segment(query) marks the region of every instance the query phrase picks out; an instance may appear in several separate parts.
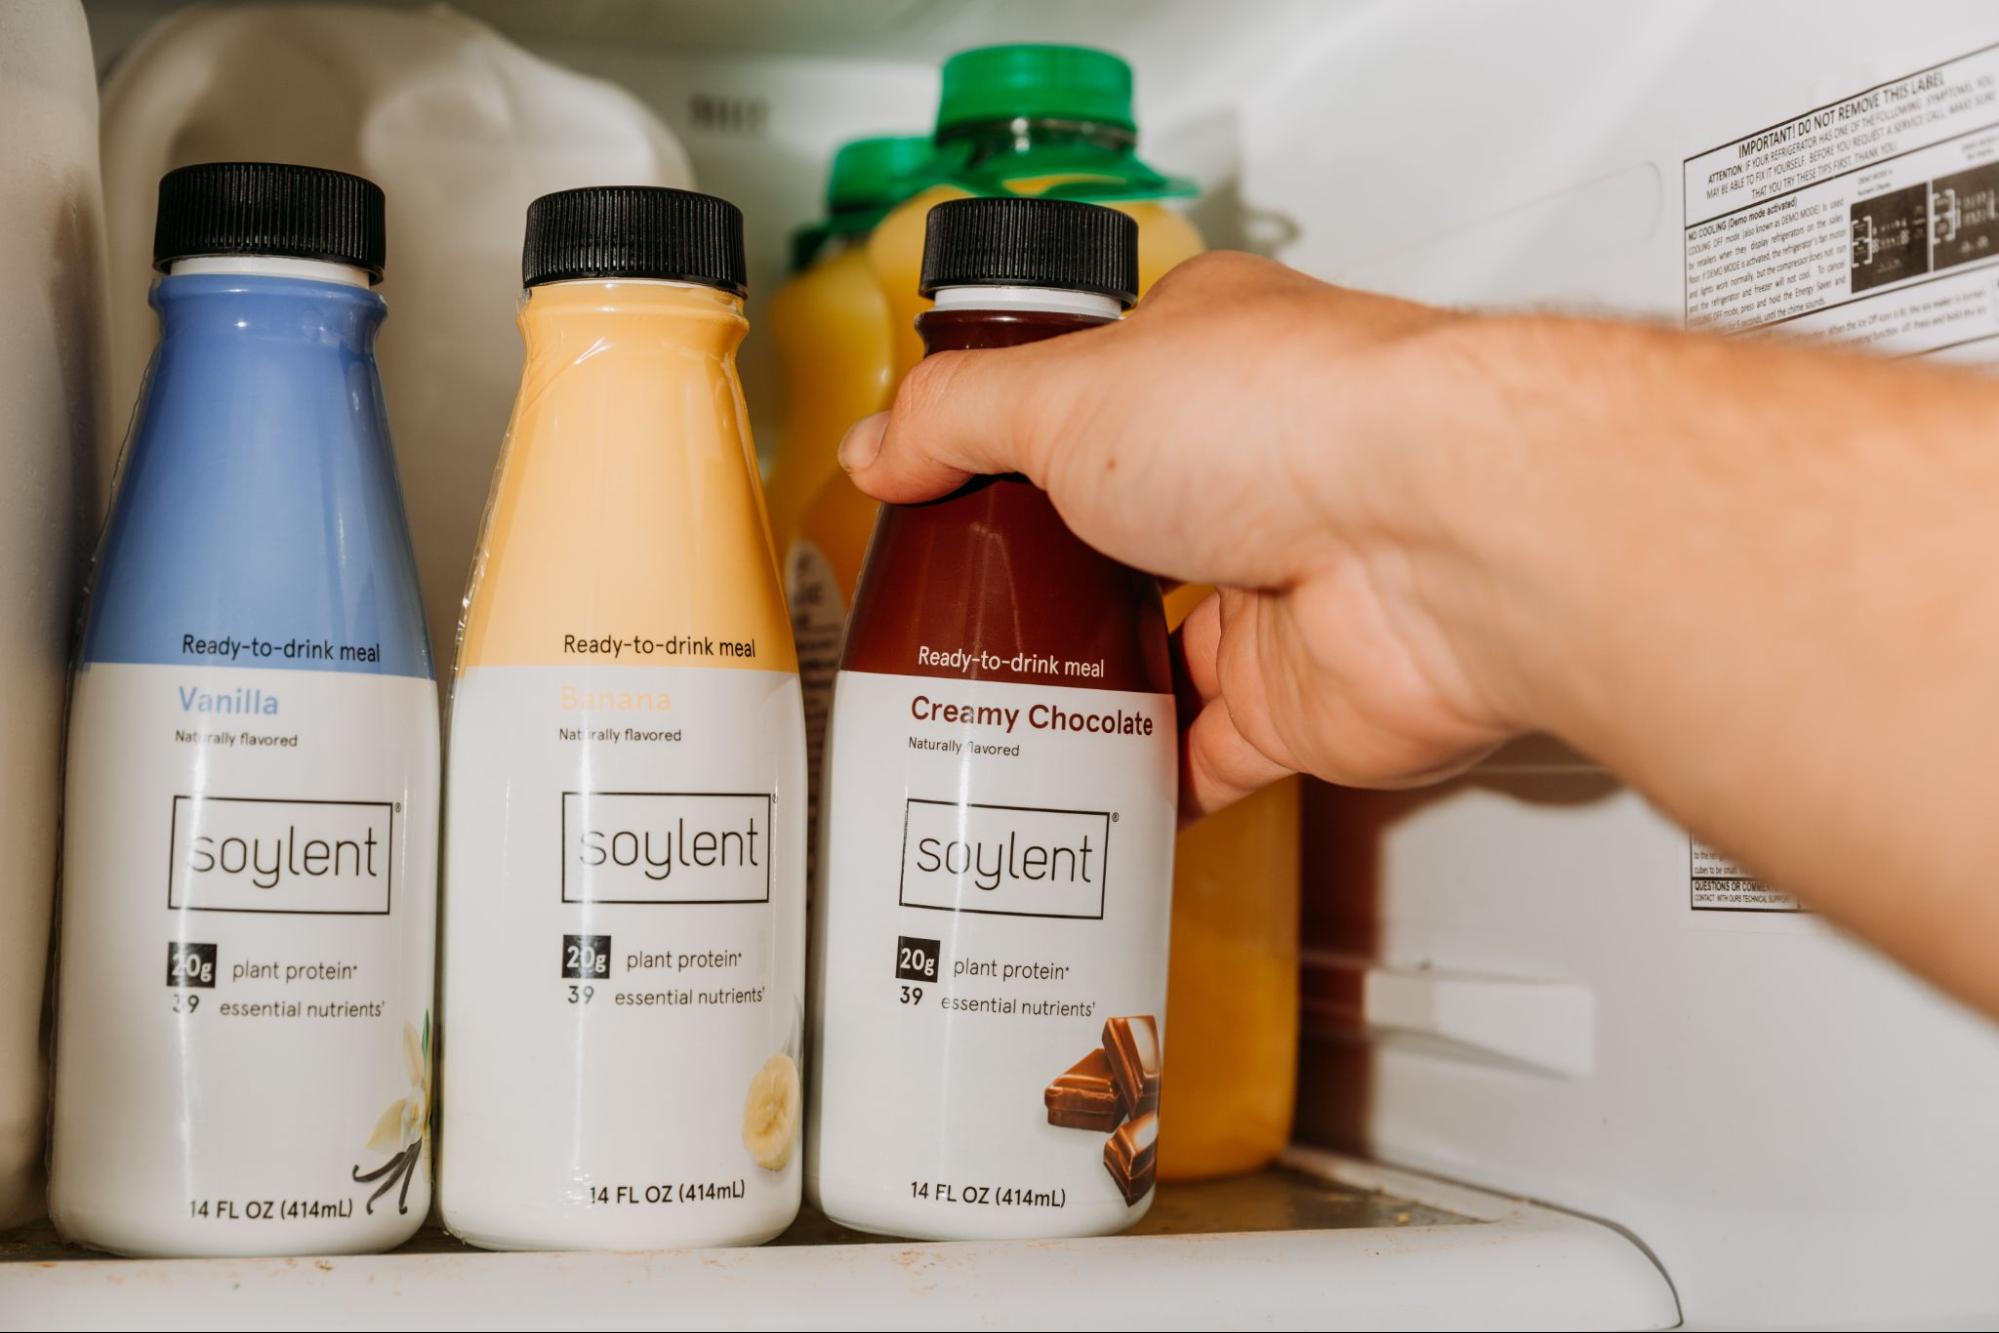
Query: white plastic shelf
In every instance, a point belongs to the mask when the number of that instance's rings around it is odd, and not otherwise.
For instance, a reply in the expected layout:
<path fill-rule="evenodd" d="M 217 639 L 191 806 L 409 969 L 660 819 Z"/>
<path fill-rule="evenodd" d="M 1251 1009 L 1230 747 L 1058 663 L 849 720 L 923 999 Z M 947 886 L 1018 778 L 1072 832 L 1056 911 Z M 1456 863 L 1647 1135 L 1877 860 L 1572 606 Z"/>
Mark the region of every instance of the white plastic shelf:
<path fill-rule="evenodd" d="M 1047 1326 L 1208 1327 L 1658 1329 L 1680 1322 L 1674 1292 L 1652 1260 L 1621 1232 L 1585 1218 L 1320 1151 L 1294 1148 L 1281 1169 L 1235 1180 L 1162 1188 L 1146 1221 L 1126 1236 L 1053 1242 L 916 1243 L 858 1236 L 809 1214 L 774 1244 L 759 1249 L 593 1253 L 487 1254 L 430 1231 L 386 1256 L 241 1260 L 117 1260 L 59 1244 L 44 1227 L 0 1237 L 0 1328 L 152 1327 L 238 1329 L 357 1327 L 824 1328 Z"/>

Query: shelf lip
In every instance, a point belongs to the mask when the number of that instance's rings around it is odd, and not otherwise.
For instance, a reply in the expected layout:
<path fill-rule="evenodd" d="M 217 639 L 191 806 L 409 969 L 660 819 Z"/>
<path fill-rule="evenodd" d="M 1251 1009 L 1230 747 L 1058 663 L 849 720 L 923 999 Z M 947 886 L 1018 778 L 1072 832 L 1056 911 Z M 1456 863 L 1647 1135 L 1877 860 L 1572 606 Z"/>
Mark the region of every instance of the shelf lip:
<path fill-rule="evenodd" d="M 333 1258 L 161 1260 L 70 1259 L 0 1263 L 0 1327 L 187 1326 L 191 1318 L 210 1328 L 539 1326 L 644 1327 L 669 1322 L 722 1328 L 779 1325 L 880 1328 L 887 1310 L 919 1312 L 930 1327 L 985 1328 L 1045 1322 L 1052 1309 L 1078 1325 L 1097 1315 L 1131 1325 L 1267 1327 L 1672 1328 L 1679 1308 L 1665 1277 L 1636 1243 L 1603 1223 L 1431 1177 L 1299 1146 L 1282 1159 L 1291 1170 L 1475 1219 L 1475 1224 L 1112 1237 L 1042 1242 L 865 1243 L 686 1251 L 392 1254 Z"/>

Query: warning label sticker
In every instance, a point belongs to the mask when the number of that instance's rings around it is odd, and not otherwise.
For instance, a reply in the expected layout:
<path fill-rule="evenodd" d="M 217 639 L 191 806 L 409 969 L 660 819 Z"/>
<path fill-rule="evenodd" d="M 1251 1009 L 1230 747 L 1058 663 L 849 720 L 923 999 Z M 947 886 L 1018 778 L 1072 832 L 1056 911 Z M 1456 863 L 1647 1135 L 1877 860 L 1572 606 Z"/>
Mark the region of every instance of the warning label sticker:
<path fill-rule="evenodd" d="M 1777 333 L 1854 342 L 1893 356 L 1937 355 L 1964 361 L 1999 361 L 1999 44 L 1896 77 L 1683 159 L 1685 325 L 1751 337 Z M 1694 913 L 1751 913 L 1796 919 L 1811 915 L 1796 898 L 1770 886 L 1698 840 L 1690 840 L 1688 905 Z"/>
<path fill-rule="evenodd" d="M 1689 906 L 1696 911 L 1760 912 L 1798 913 L 1806 910 L 1796 898 L 1762 883 L 1737 864 L 1697 840 L 1690 840 Z"/>
<path fill-rule="evenodd" d="M 1948 354 L 1951 360 L 1999 360 L 1999 45 L 1876 85 L 1683 160 L 1686 325 L 1744 334 L 1772 332 L 1864 343 L 1893 356 Z"/>

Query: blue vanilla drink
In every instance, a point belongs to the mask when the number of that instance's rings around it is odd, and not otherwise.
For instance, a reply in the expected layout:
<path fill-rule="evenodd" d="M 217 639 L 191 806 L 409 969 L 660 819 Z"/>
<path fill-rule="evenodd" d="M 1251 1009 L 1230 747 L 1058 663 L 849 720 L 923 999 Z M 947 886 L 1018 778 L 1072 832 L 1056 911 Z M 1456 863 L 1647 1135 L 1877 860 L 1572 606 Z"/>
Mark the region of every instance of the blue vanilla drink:
<path fill-rule="evenodd" d="M 51 1213 L 68 1240 L 139 1255 L 321 1254 L 387 1249 L 411 1235 L 429 1209 L 429 1123 L 439 742 L 431 659 L 373 349 L 382 317 L 383 197 L 372 183 L 342 173 L 274 164 L 210 164 L 179 169 L 162 180 L 153 300 L 162 328 L 93 578 L 70 720 Z"/>

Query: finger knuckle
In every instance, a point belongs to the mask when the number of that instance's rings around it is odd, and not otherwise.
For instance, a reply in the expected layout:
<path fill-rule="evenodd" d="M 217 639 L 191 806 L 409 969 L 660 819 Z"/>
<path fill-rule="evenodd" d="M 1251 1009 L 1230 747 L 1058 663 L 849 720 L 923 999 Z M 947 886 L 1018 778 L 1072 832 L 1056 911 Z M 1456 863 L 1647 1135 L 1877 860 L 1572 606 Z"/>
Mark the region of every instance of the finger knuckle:
<path fill-rule="evenodd" d="M 1162 276 L 1146 295 L 1145 304 L 1154 306 L 1192 297 L 1200 297 L 1220 289 L 1235 288 L 1264 274 L 1271 266 L 1270 261 L 1242 252 L 1222 250 L 1205 252 L 1187 259 Z"/>

